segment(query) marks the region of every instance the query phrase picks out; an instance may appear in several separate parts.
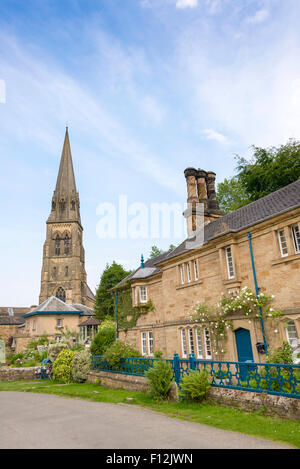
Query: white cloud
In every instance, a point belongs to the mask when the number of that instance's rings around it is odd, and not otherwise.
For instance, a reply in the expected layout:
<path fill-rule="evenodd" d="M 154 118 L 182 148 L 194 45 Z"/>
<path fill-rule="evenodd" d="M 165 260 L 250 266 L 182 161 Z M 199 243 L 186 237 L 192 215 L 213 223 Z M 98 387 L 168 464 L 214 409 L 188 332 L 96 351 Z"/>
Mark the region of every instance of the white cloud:
<path fill-rule="evenodd" d="M 269 11 L 266 9 L 260 9 L 252 16 L 250 16 L 245 19 L 245 22 L 249 24 L 258 24 L 264 22 L 269 16 Z"/>
<path fill-rule="evenodd" d="M 220 143 L 228 143 L 228 138 L 222 134 L 212 129 L 204 129 L 203 132 L 208 140 L 214 140 Z"/>
<path fill-rule="evenodd" d="M 99 96 L 96 89 L 92 91 L 63 70 L 49 59 L 39 60 L 18 43 L 17 39 L 1 34 L 0 39 L 6 55 L 1 54 L 0 63 L 0 68 L 5 76 L 9 92 L 5 112 L 5 119 L 1 122 L 0 137 L 7 138 L 10 134 L 15 139 L 32 141 L 57 155 L 57 149 L 61 142 L 61 129 L 67 121 L 72 128 L 72 132 L 84 135 L 93 141 L 98 154 L 108 154 L 117 159 L 125 160 L 138 172 L 145 173 L 159 184 L 173 190 L 178 194 L 178 177 L 175 171 L 172 177 L 166 178 L 165 174 L 170 171 L 168 163 L 164 162 L 163 158 L 152 153 L 145 145 L 137 134 L 119 118 L 118 113 L 113 112 Z M 124 79 L 117 82 L 129 93 L 134 92 L 132 75 L 137 63 L 136 59 L 128 60 L 117 47 L 112 47 L 112 53 L 116 54 L 111 66 L 111 74 L 120 73 Z M 154 99 L 149 96 L 144 99 L 143 105 L 148 117 L 157 125 L 162 121 L 163 115 L 162 107 L 157 104 Z M 118 68 L 114 69 L 115 60 L 118 64 Z M 105 53 L 109 56 L 109 51 L 105 49 Z M 141 66 L 144 70 L 144 60 Z M 136 102 L 139 96 L 135 96 Z"/>
<path fill-rule="evenodd" d="M 176 8 L 182 9 L 189 8 L 194 8 L 198 6 L 198 0 L 177 0 L 176 4 Z"/>

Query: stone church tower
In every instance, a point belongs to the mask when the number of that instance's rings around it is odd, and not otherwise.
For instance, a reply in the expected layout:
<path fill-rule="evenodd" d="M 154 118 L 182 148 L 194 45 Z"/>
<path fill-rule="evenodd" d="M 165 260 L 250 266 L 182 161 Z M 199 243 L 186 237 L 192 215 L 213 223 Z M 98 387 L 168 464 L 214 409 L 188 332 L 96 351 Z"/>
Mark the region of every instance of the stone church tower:
<path fill-rule="evenodd" d="M 71 153 L 69 137 L 67 127 L 64 142 L 56 185 L 52 200 L 51 212 L 46 223 L 47 229 L 43 252 L 43 261 L 41 277 L 41 288 L 39 300 L 40 304 L 48 298 L 54 296 L 69 304 L 82 304 L 93 308 L 95 297 L 86 283 L 85 256 L 82 240 L 82 235 L 83 229 L 81 224 L 79 196 L 76 187 Z"/>

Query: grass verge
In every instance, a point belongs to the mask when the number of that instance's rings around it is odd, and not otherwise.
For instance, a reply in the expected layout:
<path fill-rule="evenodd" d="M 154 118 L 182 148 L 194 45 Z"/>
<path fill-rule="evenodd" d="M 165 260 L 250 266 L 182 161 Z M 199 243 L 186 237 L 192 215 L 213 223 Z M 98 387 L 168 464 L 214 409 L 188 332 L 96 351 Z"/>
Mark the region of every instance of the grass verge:
<path fill-rule="evenodd" d="M 129 405 L 136 405 L 156 411 L 160 412 L 170 417 L 208 425 L 221 429 L 233 431 L 271 440 L 290 444 L 300 449 L 300 424 L 296 421 L 261 415 L 261 412 L 246 412 L 241 410 L 214 405 L 206 402 L 201 404 L 193 403 L 161 401 L 156 402 L 148 393 L 134 392 L 118 389 L 112 389 L 105 387 L 88 383 L 77 384 L 73 383 L 69 384 L 61 384 L 56 382 L 42 381 L 34 381 L 0 382 L 0 391 L 10 391 L 44 393 L 67 397 L 86 399 L 96 402 L 115 403 L 125 403 Z M 125 399 L 129 397 L 134 399 L 129 403 Z"/>

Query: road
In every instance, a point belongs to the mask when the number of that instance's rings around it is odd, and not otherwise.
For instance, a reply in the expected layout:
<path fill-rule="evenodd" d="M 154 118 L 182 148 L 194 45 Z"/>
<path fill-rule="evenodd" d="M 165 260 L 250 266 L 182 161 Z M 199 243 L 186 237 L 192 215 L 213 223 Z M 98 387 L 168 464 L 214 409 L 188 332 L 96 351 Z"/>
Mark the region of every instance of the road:
<path fill-rule="evenodd" d="M 0 449 L 7 449 L 80 449 L 84 448 L 91 449 L 103 448 L 110 449 L 190 449 L 198 448 L 205 449 L 276 449 L 290 447 L 265 440 L 229 431 L 225 431 L 201 424 L 174 419 L 152 411 L 139 408 L 131 405 L 99 403 L 42 394 L 11 392 L 0 392 Z"/>

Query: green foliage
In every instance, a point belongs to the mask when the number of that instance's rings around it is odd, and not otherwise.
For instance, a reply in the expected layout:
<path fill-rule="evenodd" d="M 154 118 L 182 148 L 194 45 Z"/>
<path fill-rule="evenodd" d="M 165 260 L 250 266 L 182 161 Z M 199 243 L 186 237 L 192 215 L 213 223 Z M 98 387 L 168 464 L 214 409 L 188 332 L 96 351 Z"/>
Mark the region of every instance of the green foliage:
<path fill-rule="evenodd" d="M 92 355 L 103 355 L 109 346 L 113 344 L 116 338 L 116 326 L 115 322 L 110 319 L 107 319 L 100 325 L 98 333 L 95 336 L 92 342 L 90 349 Z"/>
<path fill-rule="evenodd" d="M 115 370 L 119 369 L 122 356 L 123 357 L 128 357 L 130 358 L 141 357 L 141 355 L 138 350 L 137 350 L 129 345 L 121 341 L 117 341 L 107 349 L 104 355 L 104 360 L 108 362 Z"/>
<path fill-rule="evenodd" d="M 37 350 L 37 347 L 41 345 L 48 345 L 49 343 L 49 342 L 48 338 L 46 334 L 44 334 L 37 339 L 38 340 L 33 340 L 30 342 L 28 344 L 26 348 L 27 350 L 31 349 L 33 350 Z"/>
<path fill-rule="evenodd" d="M 192 400 L 200 402 L 206 399 L 210 388 L 210 380 L 207 372 L 204 369 L 200 372 L 196 370 L 192 370 L 184 376 L 181 382 L 180 387 L 179 393 L 180 397 L 186 400 Z"/>
<path fill-rule="evenodd" d="M 154 358 L 159 359 L 163 358 L 163 352 L 161 350 L 157 350 L 155 351 L 154 352 Z"/>
<path fill-rule="evenodd" d="M 48 358 L 51 359 L 52 362 L 54 362 L 61 351 L 68 348 L 68 345 L 64 343 L 56 343 L 54 344 L 49 344 L 48 351 Z"/>
<path fill-rule="evenodd" d="M 72 382 L 72 377 L 73 363 L 75 352 L 68 349 L 63 349 L 58 355 L 53 364 L 53 375 L 54 379 L 64 383 L 68 383 Z"/>
<path fill-rule="evenodd" d="M 291 347 L 288 342 L 284 341 L 280 347 L 275 350 L 271 351 L 268 356 L 266 361 L 268 362 L 266 363 L 283 364 L 293 364 L 293 353 Z"/>
<path fill-rule="evenodd" d="M 220 208 L 224 213 L 228 213 L 241 207 L 249 203 L 250 201 L 249 197 L 246 192 L 242 184 L 236 177 L 233 177 L 229 179 L 224 179 L 224 181 L 218 184 L 217 189 L 217 196 Z"/>
<path fill-rule="evenodd" d="M 249 322 L 260 320 L 260 310 L 263 317 L 268 317 L 274 327 L 278 324 L 279 320 L 283 314 L 281 310 L 275 310 L 270 306 L 275 295 L 269 296 L 262 293 L 258 297 L 247 287 L 243 287 L 239 293 L 233 293 L 228 296 L 224 296 L 221 300 L 219 304 L 213 307 L 204 303 L 200 303 L 195 305 L 190 316 L 191 322 L 198 323 L 197 328 L 204 328 L 208 330 L 212 341 L 212 345 L 216 355 L 221 355 L 225 353 L 225 346 L 228 329 L 233 328 L 233 323 L 232 319 L 236 314 L 245 316 Z"/>
<path fill-rule="evenodd" d="M 171 366 L 167 362 L 163 361 L 154 362 L 154 365 L 145 372 L 146 377 L 150 386 L 150 391 L 152 395 L 156 398 L 166 399 L 171 389 L 172 385 L 174 381 L 173 376 L 173 371 Z"/>
<path fill-rule="evenodd" d="M 165 250 L 159 248 L 155 245 L 154 244 L 151 248 L 151 249 L 149 257 L 152 258 L 156 257 L 166 252 Z M 168 249 L 167 251 L 171 251 L 171 250 L 175 249 L 176 246 L 172 244 L 170 244 Z"/>
<path fill-rule="evenodd" d="M 119 264 L 114 261 L 111 266 L 107 264 L 105 269 L 102 274 L 98 288 L 96 294 L 96 301 L 94 309 L 97 319 L 102 320 L 108 316 L 114 319 L 115 313 L 115 305 L 114 294 L 110 290 L 120 282 L 128 275 L 129 275 L 130 271 L 125 271 L 123 267 Z"/>
<path fill-rule="evenodd" d="M 222 209 L 228 212 L 248 203 L 254 201 L 279 189 L 299 179 L 300 177 L 300 142 L 290 138 L 287 143 L 278 147 L 263 148 L 252 146 L 253 153 L 250 161 L 237 155 L 237 175 L 229 179 L 225 179 L 223 183 L 218 184 L 218 198 L 221 204 Z"/>
<path fill-rule="evenodd" d="M 88 350 L 84 349 L 75 353 L 73 362 L 72 377 L 74 382 L 79 383 L 86 381 L 88 373 L 90 369 L 90 353 Z"/>
<path fill-rule="evenodd" d="M 139 317 L 143 314 L 156 310 L 150 298 L 147 303 L 140 303 L 133 306 L 132 303 L 131 286 L 126 285 L 123 289 L 119 291 L 118 297 L 119 313 L 119 327 L 126 330 L 135 326 Z"/>

